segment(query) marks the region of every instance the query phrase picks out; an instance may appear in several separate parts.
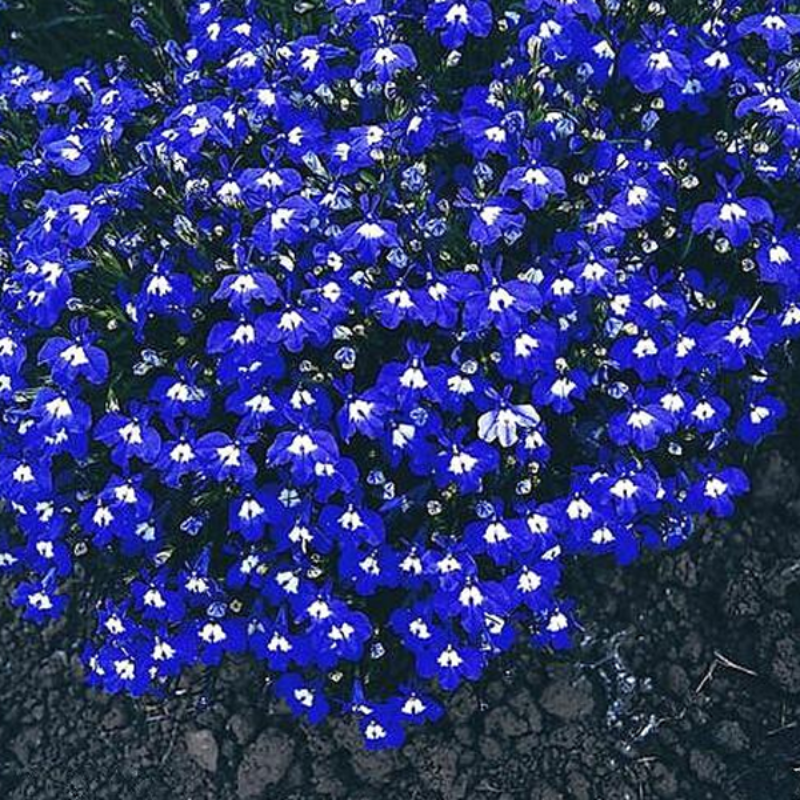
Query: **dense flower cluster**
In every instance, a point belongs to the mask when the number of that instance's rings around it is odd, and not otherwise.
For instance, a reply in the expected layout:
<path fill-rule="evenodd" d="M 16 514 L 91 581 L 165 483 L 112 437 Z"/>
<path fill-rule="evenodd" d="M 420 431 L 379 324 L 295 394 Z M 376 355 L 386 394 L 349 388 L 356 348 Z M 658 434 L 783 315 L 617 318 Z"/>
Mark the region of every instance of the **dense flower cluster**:
<path fill-rule="evenodd" d="M 0 73 L 0 410 L 0 571 L 16 576 L 13 601 L 40 622 L 62 614 L 78 558 L 105 577 L 96 637 L 85 654 L 92 681 L 112 692 L 155 692 L 191 664 L 217 665 L 225 654 L 249 651 L 267 665 L 276 695 L 314 722 L 334 707 L 357 715 L 368 747 L 397 746 L 408 724 L 438 717 L 437 693 L 478 677 L 491 659 L 519 642 L 557 648 L 568 645 L 575 626 L 572 602 L 558 591 L 567 558 L 610 553 L 627 563 L 644 547 L 673 547 L 686 539 L 698 514 L 729 515 L 748 482 L 741 468 L 746 448 L 774 430 L 786 409 L 774 393 L 777 358 L 800 331 L 800 237 L 798 233 L 799 61 L 791 57 L 800 17 L 788 3 L 728 0 L 670 8 L 617 0 L 313 0 L 285 15 L 277 3 L 204 1 L 190 8 L 186 43 L 158 43 L 141 17 L 133 28 L 163 64 L 163 75 L 138 75 L 124 63 L 75 69 L 56 79 L 25 63 L 7 63 Z"/>

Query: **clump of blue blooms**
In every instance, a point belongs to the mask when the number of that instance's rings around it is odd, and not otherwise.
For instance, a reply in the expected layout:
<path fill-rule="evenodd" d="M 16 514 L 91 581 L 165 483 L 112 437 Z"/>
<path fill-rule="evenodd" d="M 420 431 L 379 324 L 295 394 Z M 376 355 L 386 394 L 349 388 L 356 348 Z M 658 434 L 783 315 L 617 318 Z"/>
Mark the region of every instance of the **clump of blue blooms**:
<path fill-rule="evenodd" d="M 677 547 L 700 515 L 728 516 L 748 486 L 744 457 L 786 414 L 775 380 L 788 344 L 800 334 L 800 276 L 798 3 L 751 0 L 645 4 L 619 0 L 308 0 L 287 16 L 253 0 L 201 0 L 188 10 L 186 42 L 160 42 L 140 16 L 132 27 L 160 61 L 163 74 L 142 76 L 124 62 L 72 69 L 55 78 L 28 63 L 6 62 L 0 70 L 0 572 L 12 575 L 14 604 L 39 623 L 62 615 L 79 574 L 104 575 L 96 633 L 84 656 L 92 684 L 133 695 L 164 691 L 184 669 L 247 651 L 267 666 L 275 695 L 314 723 L 332 710 L 356 716 L 369 749 L 400 745 L 409 725 L 440 717 L 442 693 L 479 678 L 492 659 L 514 647 L 566 648 L 576 629 L 574 603 L 558 589 L 565 562 L 606 553 L 627 564 L 644 548 Z"/>

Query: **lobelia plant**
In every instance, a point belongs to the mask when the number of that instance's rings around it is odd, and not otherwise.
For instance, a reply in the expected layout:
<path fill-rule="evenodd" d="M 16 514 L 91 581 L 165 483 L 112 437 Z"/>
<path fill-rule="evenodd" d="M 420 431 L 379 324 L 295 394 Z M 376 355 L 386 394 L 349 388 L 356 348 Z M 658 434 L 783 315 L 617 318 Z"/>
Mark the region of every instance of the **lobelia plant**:
<path fill-rule="evenodd" d="M 798 207 L 800 120 L 797 3 L 742 2 L 641 4 L 632 0 L 311 0 L 289 11 L 276 3 L 203 1 L 189 8 L 183 45 L 153 34 L 143 7 L 131 24 L 150 60 L 73 68 L 56 78 L 27 63 L 7 59 L 0 72 L 0 407 L 0 569 L 26 617 L 41 623 L 63 614 L 78 558 L 99 602 L 96 634 L 85 650 L 89 680 L 109 692 L 163 692 L 184 669 L 248 651 L 267 666 L 276 696 L 315 723 L 333 709 L 357 716 L 368 748 L 398 746 L 408 725 L 439 718 L 441 694 L 479 676 L 496 655 L 517 647 L 566 648 L 575 629 L 574 603 L 558 589 L 565 561 L 610 553 L 627 564 L 644 548 L 673 548 L 686 540 L 698 515 L 728 516 L 747 487 L 746 455 L 785 415 L 775 378 L 800 327 Z"/>

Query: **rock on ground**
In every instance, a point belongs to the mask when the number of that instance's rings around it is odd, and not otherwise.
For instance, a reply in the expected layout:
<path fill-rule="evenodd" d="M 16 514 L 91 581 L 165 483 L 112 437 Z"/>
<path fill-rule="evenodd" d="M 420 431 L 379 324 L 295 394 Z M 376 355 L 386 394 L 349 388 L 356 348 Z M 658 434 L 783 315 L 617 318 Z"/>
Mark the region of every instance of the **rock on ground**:
<path fill-rule="evenodd" d="M 254 800 L 261 797 L 267 788 L 280 782 L 290 767 L 295 747 L 293 740 L 285 733 L 275 729 L 268 729 L 260 734 L 256 740 L 245 751 L 237 772 L 237 792 L 240 800 Z"/>
<path fill-rule="evenodd" d="M 217 771 L 219 759 L 219 748 L 212 731 L 205 729 L 193 730 L 186 733 L 185 739 L 188 754 L 200 767 L 211 773 L 215 773 Z"/>

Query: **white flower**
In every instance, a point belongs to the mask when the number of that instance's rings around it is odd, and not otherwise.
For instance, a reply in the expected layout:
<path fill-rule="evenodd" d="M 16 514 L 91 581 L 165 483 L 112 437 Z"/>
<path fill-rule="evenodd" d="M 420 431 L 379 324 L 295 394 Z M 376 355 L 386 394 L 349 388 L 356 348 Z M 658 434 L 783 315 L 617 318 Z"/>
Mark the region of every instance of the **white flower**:
<path fill-rule="evenodd" d="M 504 404 L 481 415 L 478 421 L 478 437 L 488 443 L 499 441 L 500 445 L 505 448 L 513 446 L 519 439 L 518 428 L 529 429 L 538 426 L 541 417 L 532 405 L 514 405 Z"/>

